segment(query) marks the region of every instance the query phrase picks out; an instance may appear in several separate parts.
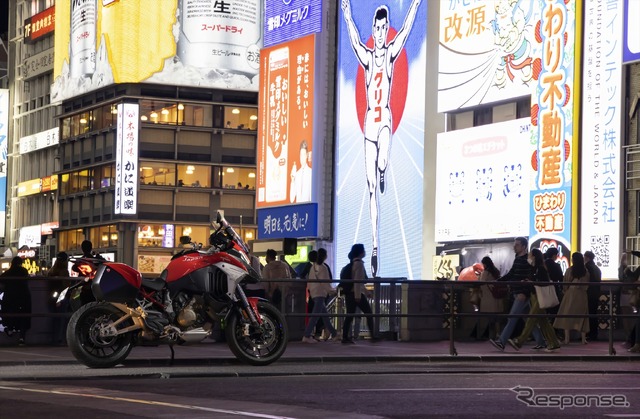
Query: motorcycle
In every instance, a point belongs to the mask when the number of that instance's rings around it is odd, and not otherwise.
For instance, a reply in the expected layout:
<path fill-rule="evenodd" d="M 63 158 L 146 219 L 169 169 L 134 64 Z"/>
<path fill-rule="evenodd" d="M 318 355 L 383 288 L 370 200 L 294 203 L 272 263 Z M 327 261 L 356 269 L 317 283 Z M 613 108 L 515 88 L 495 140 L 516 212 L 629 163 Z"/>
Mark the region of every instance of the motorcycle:
<path fill-rule="evenodd" d="M 91 283 L 91 289 L 96 301 L 83 305 L 71 316 L 67 330 L 67 342 L 76 359 L 91 368 L 109 368 L 122 362 L 134 346 L 166 344 L 170 346 L 173 360 L 173 345 L 200 341 L 211 334 L 214 324 L 218 323 L 225 334 L 226 340 L 232 352 L 239 360 L 252 365 L 267 365 L 279 359 L 285 351 L 288 340 L 288 332 L 284 316 L 267 300 L 246 296 L 241 285 L 260 281 L 260 274 L 252 268 L 248 247 L 219 212 L 216 221 L 218 227 L 209 239 L 210 249 L 204 250 L 187 236 L 180 237 L 180 243 L 190 246 L 176 254 L 158 278 L 144 280 L 140 273 L 126 264 L 103 261 L 99 266 Z"/>

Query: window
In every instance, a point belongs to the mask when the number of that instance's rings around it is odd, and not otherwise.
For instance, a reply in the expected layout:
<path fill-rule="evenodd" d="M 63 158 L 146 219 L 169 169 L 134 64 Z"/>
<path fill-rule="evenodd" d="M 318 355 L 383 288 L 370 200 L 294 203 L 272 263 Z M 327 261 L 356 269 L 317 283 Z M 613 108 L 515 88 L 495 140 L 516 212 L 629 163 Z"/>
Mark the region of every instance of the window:
<path fill-rule="evenodd" d="M 176 168 L 175 164 L 140 161 L 140 185 L 151 185 L 174 186 L 176 183 Z"/>
<path fill-rule="evenodd" d="M 255 168 L 244 168 L 240 167 L 224 166 L 220 172 L 216 171 L 216 174 L 221 174 L 221 180 L 220 184 L 225 188 L 230 189 L 236 189 L 255 190 Z"/>
<path fill-rule="evenodd" d="M 178 120 L 179 124 L 190 126 L 198 126 L 211 127 L 213 118 L 213 109 L 211 105 L 206 105 L 184 104 L 180 103 L 177 105 L 178 115 Z"/>
<path fill-rule="evenodd" d="M 254 108 L 226 106 L 224 109 L 224 128 L 238 129 L 253 130 L 257 130 L 258 116 L 257 118 L 258 110 Z"/>
<path fill-rule="evenodd" d="M 108 225 L 106 226 L 102 226 L 90 229 L 90 234 L 91 240 L 95 248 L 100 248 L 117 247 L 119 237 L 119 233 L 115 225 Z"/>
<path fill-rule="evenodd" d="M 209 235 L 211 234 L 211 230 L 207 227 L 203 226 L 185 226 L 178 225 L 176 228 L 176 245 L 181 246 L 178 239 L 182 236 L 187 236 L 191 237 L 191 241 L 197 243 L 201 243 L 205 246 L 207 246 L 209 242 Z"/>
<path fill-rule="evenodd" d="M 178 186 L 183 187 L 203 187 L 207 188 L 211 187 L 211 167 L 209 166 L 182 164 L 178 164 Z"/>
<path fill-rule="evenodd" d="M 140 106 L 140 121 L 145 122 L 159 124 L 167 124 L 176 125 L 178 120 L 178 103 L 176 102 L 155 101 L 149 100 L 142 100 Z"/>
<path fill-rule="evenodd" d="M 143 224 L 138 226 L 138 245 L 141 247 L 175 247 L 176 243 L 174 225 L 156 224 Z"/>
<path fill-rule="evenodd" d="M 79 249 L 82 242 L 85 238 L 84 234 L 82 229 L 74 229 L 76 230 L 62 231 L 58 232 L 58 249 L 65 251 L 71 251 Z"/>

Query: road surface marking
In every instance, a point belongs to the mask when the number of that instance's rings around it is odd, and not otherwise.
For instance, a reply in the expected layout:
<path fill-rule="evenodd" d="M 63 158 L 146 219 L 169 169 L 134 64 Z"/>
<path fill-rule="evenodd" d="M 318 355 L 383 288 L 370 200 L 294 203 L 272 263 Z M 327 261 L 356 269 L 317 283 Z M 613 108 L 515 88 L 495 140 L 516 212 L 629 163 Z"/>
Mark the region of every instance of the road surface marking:
<path fill-rule="evenodd" d="M 289 417 L 271 415 L 244 411 L 219 409 L 191 405 L 154 401 L 128 398 L 122 397 L 115 397 L 72 392 L 68 391 L 35 389 L 31 388 L 20 387 L 0 386 L 0 390 L 22 391 L 27 392 L 40 393 L 91 398 L 124 402 L 143 404 L 160 406 L 176 408 L 189 410 L 193 410 L 242 416 L 246 416 L 269 419 L 296 419 Z"/>

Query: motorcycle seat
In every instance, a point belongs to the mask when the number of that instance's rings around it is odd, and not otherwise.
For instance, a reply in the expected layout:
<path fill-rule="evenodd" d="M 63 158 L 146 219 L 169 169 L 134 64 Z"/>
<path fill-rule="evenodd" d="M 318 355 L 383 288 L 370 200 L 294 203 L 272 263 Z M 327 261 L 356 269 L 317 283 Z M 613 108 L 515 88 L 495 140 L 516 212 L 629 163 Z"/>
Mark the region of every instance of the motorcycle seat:
<path fill-rule="evenodd" d="M 160 291 L 165 285 L 165 281 L 162 277 L 158 277 L 156 278 L 148 279 L 143 277 L 142 282 L 142 286 L 156 291 Z"/>

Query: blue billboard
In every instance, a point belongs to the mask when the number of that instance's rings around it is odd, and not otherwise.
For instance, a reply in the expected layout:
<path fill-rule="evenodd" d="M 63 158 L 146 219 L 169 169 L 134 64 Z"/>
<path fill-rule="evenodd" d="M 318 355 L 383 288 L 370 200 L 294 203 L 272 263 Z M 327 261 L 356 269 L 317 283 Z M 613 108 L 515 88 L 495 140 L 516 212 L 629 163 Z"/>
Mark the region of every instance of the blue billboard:
<path fill-rule="evenodd" d="M 310 34 L 322 31 L 322 0 L 265 0 L 264 39 L 264 47 L 267 47 L 303 37 Z"/>
<path fill-rule="evenodd" d="M 316 237 L 318 233 L 317 228 L 317 219 L 318 207 L 317 203 L 310 203 L 308 204 L 294 205 L 270 208 L 258 209 L 258 236 L 260 239 L 305 238 Z"/>

